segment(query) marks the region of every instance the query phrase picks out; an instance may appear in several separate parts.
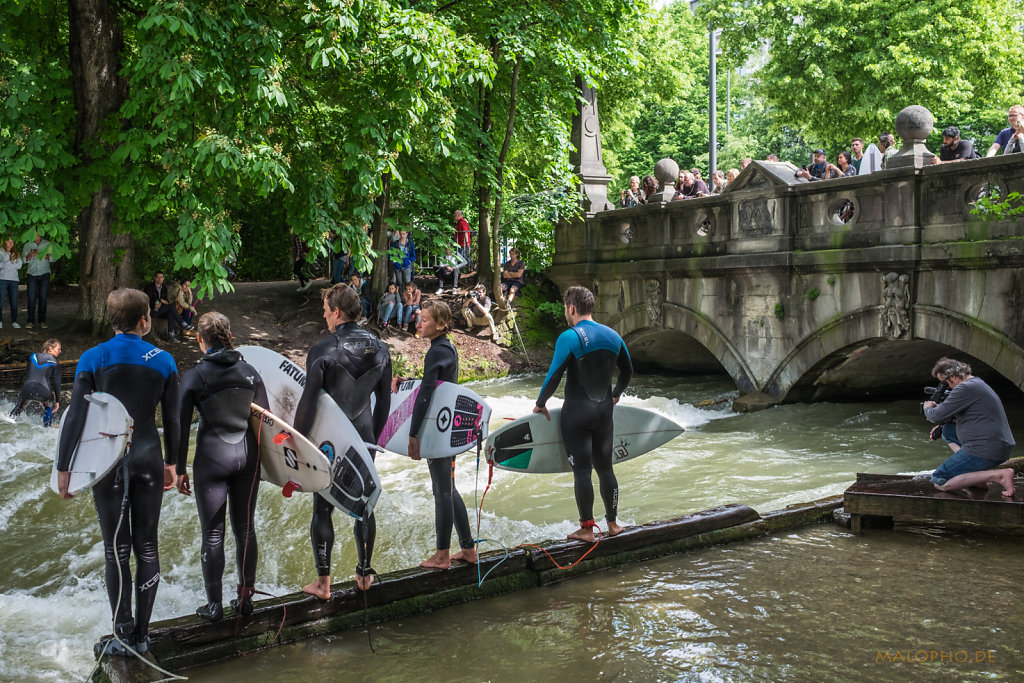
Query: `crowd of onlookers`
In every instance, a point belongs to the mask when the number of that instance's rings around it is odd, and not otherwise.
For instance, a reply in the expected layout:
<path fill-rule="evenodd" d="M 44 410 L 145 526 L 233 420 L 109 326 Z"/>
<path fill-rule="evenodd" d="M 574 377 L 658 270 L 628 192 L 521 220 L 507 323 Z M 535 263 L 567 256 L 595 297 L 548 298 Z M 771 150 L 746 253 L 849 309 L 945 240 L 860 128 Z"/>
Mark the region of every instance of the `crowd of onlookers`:
<path fill-rule="evenodd" d="M 813 150 L 811 162 L 798 168 L 794 176 L 810 181 L 824 180 L 861 175 L 885 169 L 893 156 L 897 153 L 895 136 L 889 132 L 884 132 L 877 137 L 877 143 L 865 144 L 864 138 L 852 138 L 849 149 L 839 150 L 834 163 L 829 161 L 826 151 L 821 148 Z M 717 195 L 724 191 L 753 160 L 749 158 L 743 158 L 739 169 L 715 170 L 710 179 L 710 184 L 705 181 L 699 168 L 680 170 L 671 199 L 676 200 Z M 1024 106 L 1014 105 L 1008 111 L 1009 126 L 1001 131 L 987 151 L 986 156 L 1024 152 Z M 942 131 L 942 144 L 938 152 L 931 160 L 932 165 L 980 158 L 972 140 L 962 139 L 958 126 L 949 126 Z M 658 195 L 657 201 L 667 200 L 667 193 L 660 192 L 659 183 L 653 175 L 647 175 L 642 180 L 637 176 L 631 176 L 628 188 L 621 191 L 620 206 L 626 208 L 648 203 Z M 764 162 L 781 162 L 777 154 L 768 154 Z"/>

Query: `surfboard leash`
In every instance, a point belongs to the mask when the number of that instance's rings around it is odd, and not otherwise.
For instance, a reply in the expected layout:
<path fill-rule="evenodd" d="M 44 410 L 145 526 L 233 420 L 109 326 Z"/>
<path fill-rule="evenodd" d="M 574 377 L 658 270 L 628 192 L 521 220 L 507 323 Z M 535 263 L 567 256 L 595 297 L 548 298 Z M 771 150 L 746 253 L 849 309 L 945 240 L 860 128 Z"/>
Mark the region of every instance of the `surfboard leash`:
<path fill-rule="evenodd" d="M 594 551 L 602 539 L 603 533 L 596 523 L 591 521 L 589 524 L 584 524 L 585 527 L 591 527 L 595 529 L 597 533 L 597 538 L 591 547 L 579 558 L 571 564 L 567 566 L 563 566 L 558 563 L 545 548 L 534 544 L 522 544 L 515 546 L 516 549 L 525 548 L 534 548 L 539 550 L 545 554 L 558 569 L 566 570 L 575 567 Z"/>
<path fill-rule="evenodd" d="M 476 566 L 478 575 L 478 588 L 480 588 L 487 577 L 505 561 L 510 558 L 510 551 L 504 544 L 492 539 L 481 538 L 480 536 L 483 502 L 492 484 L 494 468 L 493 461 L 489 461 L 488 480 L 484 491 L 480 498 L 478 506 L 476 502 L 476 495 L 479 490 L 480 459 L 482 451 L 482 436 L 479 425 L 475 432 L 477 445 L 476 472 L 474 495 L 474 504 L 476 508 L 477 522 L 476 538 L 474 541 L 478 554 Z M 502 547 L 505 556 L 485 573 L 481 574 L 479 548 L 481 542 L 489 542 L 496 543 Z"/>

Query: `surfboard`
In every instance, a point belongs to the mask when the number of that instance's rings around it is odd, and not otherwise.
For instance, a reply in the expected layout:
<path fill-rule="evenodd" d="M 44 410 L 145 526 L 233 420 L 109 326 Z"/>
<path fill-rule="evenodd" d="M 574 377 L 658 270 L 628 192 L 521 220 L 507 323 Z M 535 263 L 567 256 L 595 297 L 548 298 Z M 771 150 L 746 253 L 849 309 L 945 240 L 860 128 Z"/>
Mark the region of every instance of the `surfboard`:
<path fill-rule="evenodd" d="M 330 463 L 330 484 L 316 492 L 340 509 L 355 517 L 365 520 L 371 514 L 382 489 L 378 474 L 368 449 L 352 423 L 338 405 L 322 391 L 317 404 L 317 415 L 306 437 L 317 445 Z M 237 349 L 260 374 L 267 390 L 271 411 L 290 425 L 294 421 L 295 414 L 305 383 L 305 372 L 285 357 L 269 349 L 255 346 L 244 346 Z"/>
<path fill-rule="evenodd" d="M 534 413 L 503 426 L 489 436 L 485 444 L 486 457 L 496 468 L 527 473 L 572 472 L 560 433 L 561 408 L 550 409 L 551 421 L 547 420 L 544 415 Z M 652 411 L 640 407 L 616 405 L 613 411 L 614 432 L 613 445 L 613 463 L 617 464 L 640 456 L 662 445 L 682 433 L 685 429 L 672 420 Z"/>
<path fill-rule="evenodd" d="M 122 403 L 113 395 L 103 392 L 95 392 L 86 396 L 87 412 L 80 440 L 73 453 L 69 463 L 70 480 L 68 490 L 73 495 L 89 488 L 113 469 L 125 454 L 131 440 L 133 420 Z M 50 483 L 51 489 L 59 495 L 57 461 L 55 457 Z M 60 435 L 67 423 L 66 419 L 61 425 L 56 442 L 60 443 Z"/>
<path fill-rule="evenodd" d="M 477 445 L 477 429 L 486 438 L 491 411 L 484 399 L 467 387 L 449 382 L 438 382 L 421 428 L 420 445 L 421 456 L 428 459 L 455 456 Z M 399 391 L 392 395 L 391 410 L 378 444 L 386 450 L 403 455 L 408 455 L 408 444 L 412 415 L 421 385 L 421 380 L 409 380 L 399 384 Z"/>
<path fill-rule="evenodd" d="M 317 445 L 299 433 L 288 423 L 267 409 L 251 403 L 250 425 L 258 432 L 259 453 L 263 479 L 282 488 L 285 496 L 290 498 L 294 491 L 315 492 L 325 489 L 331 484 L 331 463 Z"/>
<path fill-rule="evenodd" d="M 882 155 L 876 144 L 872 143 L 865 149 L 858 175 L 865 175 L 882 170 L 881 165 Z"/>

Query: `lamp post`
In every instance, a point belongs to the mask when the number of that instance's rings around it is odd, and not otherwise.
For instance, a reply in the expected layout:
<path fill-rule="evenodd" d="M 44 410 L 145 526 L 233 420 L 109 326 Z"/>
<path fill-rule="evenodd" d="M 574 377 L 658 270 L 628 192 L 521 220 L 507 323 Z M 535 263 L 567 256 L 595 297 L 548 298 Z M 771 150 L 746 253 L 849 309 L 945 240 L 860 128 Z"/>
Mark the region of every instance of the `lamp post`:
<path fill-rule="evenodd" d="M 709 178 L 713 175 L 717 165 L 717 107 L 716 84 L 716 33 L 709 23 L 708 29 L 709 41 L 709 161 Z M 691 10 L 695 15 L 701 0 L 690 0 Z"/>

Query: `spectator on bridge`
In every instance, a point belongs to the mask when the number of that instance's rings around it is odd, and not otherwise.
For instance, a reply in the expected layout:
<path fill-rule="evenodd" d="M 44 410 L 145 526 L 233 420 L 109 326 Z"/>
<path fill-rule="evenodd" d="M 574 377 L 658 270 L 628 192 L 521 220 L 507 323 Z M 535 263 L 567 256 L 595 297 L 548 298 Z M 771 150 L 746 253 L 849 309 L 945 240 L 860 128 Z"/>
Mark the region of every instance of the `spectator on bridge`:
<path fill-rule="evenodd" d="M 825 150 L 820 148 L 813 151 L 813 162 L 809 165 L 800 169 L 796 172 L 795 176 L 799 178 L 804 178 L 812 181 L 829 179 L 839 177 L 842 172 L 835 166 L 827 161 Z"/>
<path fill-rule="evenodd" d="M 643 178 L 642 185 L 642 190 L 644 198 L 644 203 L 650 203 L 657 194 L 660 188 L 660 185 L 655 176 L 648 174 Z"/>
<path fill-rule="evenodd" d="M 889 132 L 883 132 L 878 139 L 878 147 L 882 155 L 881 168 L 884 170 L 887 166 L 889 159 L 897 153 L 895 146 L 895 138 L 893 134 Z"/>
<path fill-rule="evenodd" d="M 856 175 L 860 175 L 861 165 L 864 155 L 864 142 L 862 138 L 856 137 L 851 140 L 851 152 L 852 150 L 851 161 L 852 165 L 856 168 Z"/>
<path fill-rule="evenodd" d="M 640 187 L 640 180 L 638 176 L 634 175 L 629 179 L 630 187 L 621 191 L 620 206 L 624 208 L 629 208 L 646 203 L 646 198 Z"/>
<path fill-rule="evenodd" d="M 712 180 L 711 195 L 720 195 L 727 185 L 724 173 L 720 168 L 712 173 Z"/>
<path fill-rule="evenodd" d="M 468 263 L 470 259 L 471 235 L 470 228 L 467 220 L 465 219 L 461 210 L 455 210 L 454 214 L 455 226 L 455 241 L 458 247 L 458 252 Z"/>
<path fill-rule="evenodd" d="M 741 165 L 741 170 L 745 169 L 752 163 L 752 159 L 750 158 L 743 158 L 740 163 Z"/>
<path fill-rule="evenodd" d="M 686 172 L 680 185 L 673 196 L 673 200 L 687 199 L 708 196 L 710 193 L 704 181 L 696 178 L 692 172 Z"/>
<path fill-rule="evenodd" d="M 726 176 L 727 186 L 733 182 L 739 174 L 739 169 L 731 168 L 726 172 Z"/>
<path fill-rule="evenodd" d="M 960 139 L 960 131 L 958 127 L 954 126 L 950 126 L 943 130 L 943 144 L 940 149 L 939 155 L 932 157 L 931 163 L 934 165 L 956 161 L 978 158 L 971 141 Z"/>
<path fill-rule="evenodd" d="M 777 154 L 771 153 L 766 156 L 765 161 L 772 162 L 779 162 L 780 160 L 779 156 Z"/>
<path fill-rule="evenodd" d="M 931 474 L 932 483 L 940 490 L 949 491 L 972 487 L 986 487 L 988 483 L 997 483 L 1003 488 L 1002 495 L 1009 498 L 1014 495 L 1013 468 L 996 468 L 1008 459 L 1015 444 L 1002 403 L 994 391 L 981 379 L 973 376 L 971 367 L 964 362 L 942 357 L 932 369 L 932 375 L 952 389 L 941 404 L 926 400 L 922 405 L 926 419 L 937 424 L 943 424 L 952 420 L 956 423 L 957 439 L 962 446 Z"/>
<path fill-rule="evenodd" d="M 852 153 L 844 150 L 839 153 L 837 160 L 838 166 L 829 165 L 831 170 L 838 171 L 841 178 L 842 177 L 858 176 L 858 169 L 854 163 L 854 158 Z"/>
<path fill-rule="evenodd" d="M 1024 106 L 1014 105 L 1009 108 L 1007 116 L 1010 126 L 1000 131 L 985 157 L 993 157 L 1002 149 L 1004 154 L 1015 153 L 1024 151 Z"/>
<path fill-rule="evenodd" d="M 696 167 L 693 168 L 689 171 L 694 175 L 695 179 L 704 181 L 703 180 L 702 174 L 700 169 Z"/>

